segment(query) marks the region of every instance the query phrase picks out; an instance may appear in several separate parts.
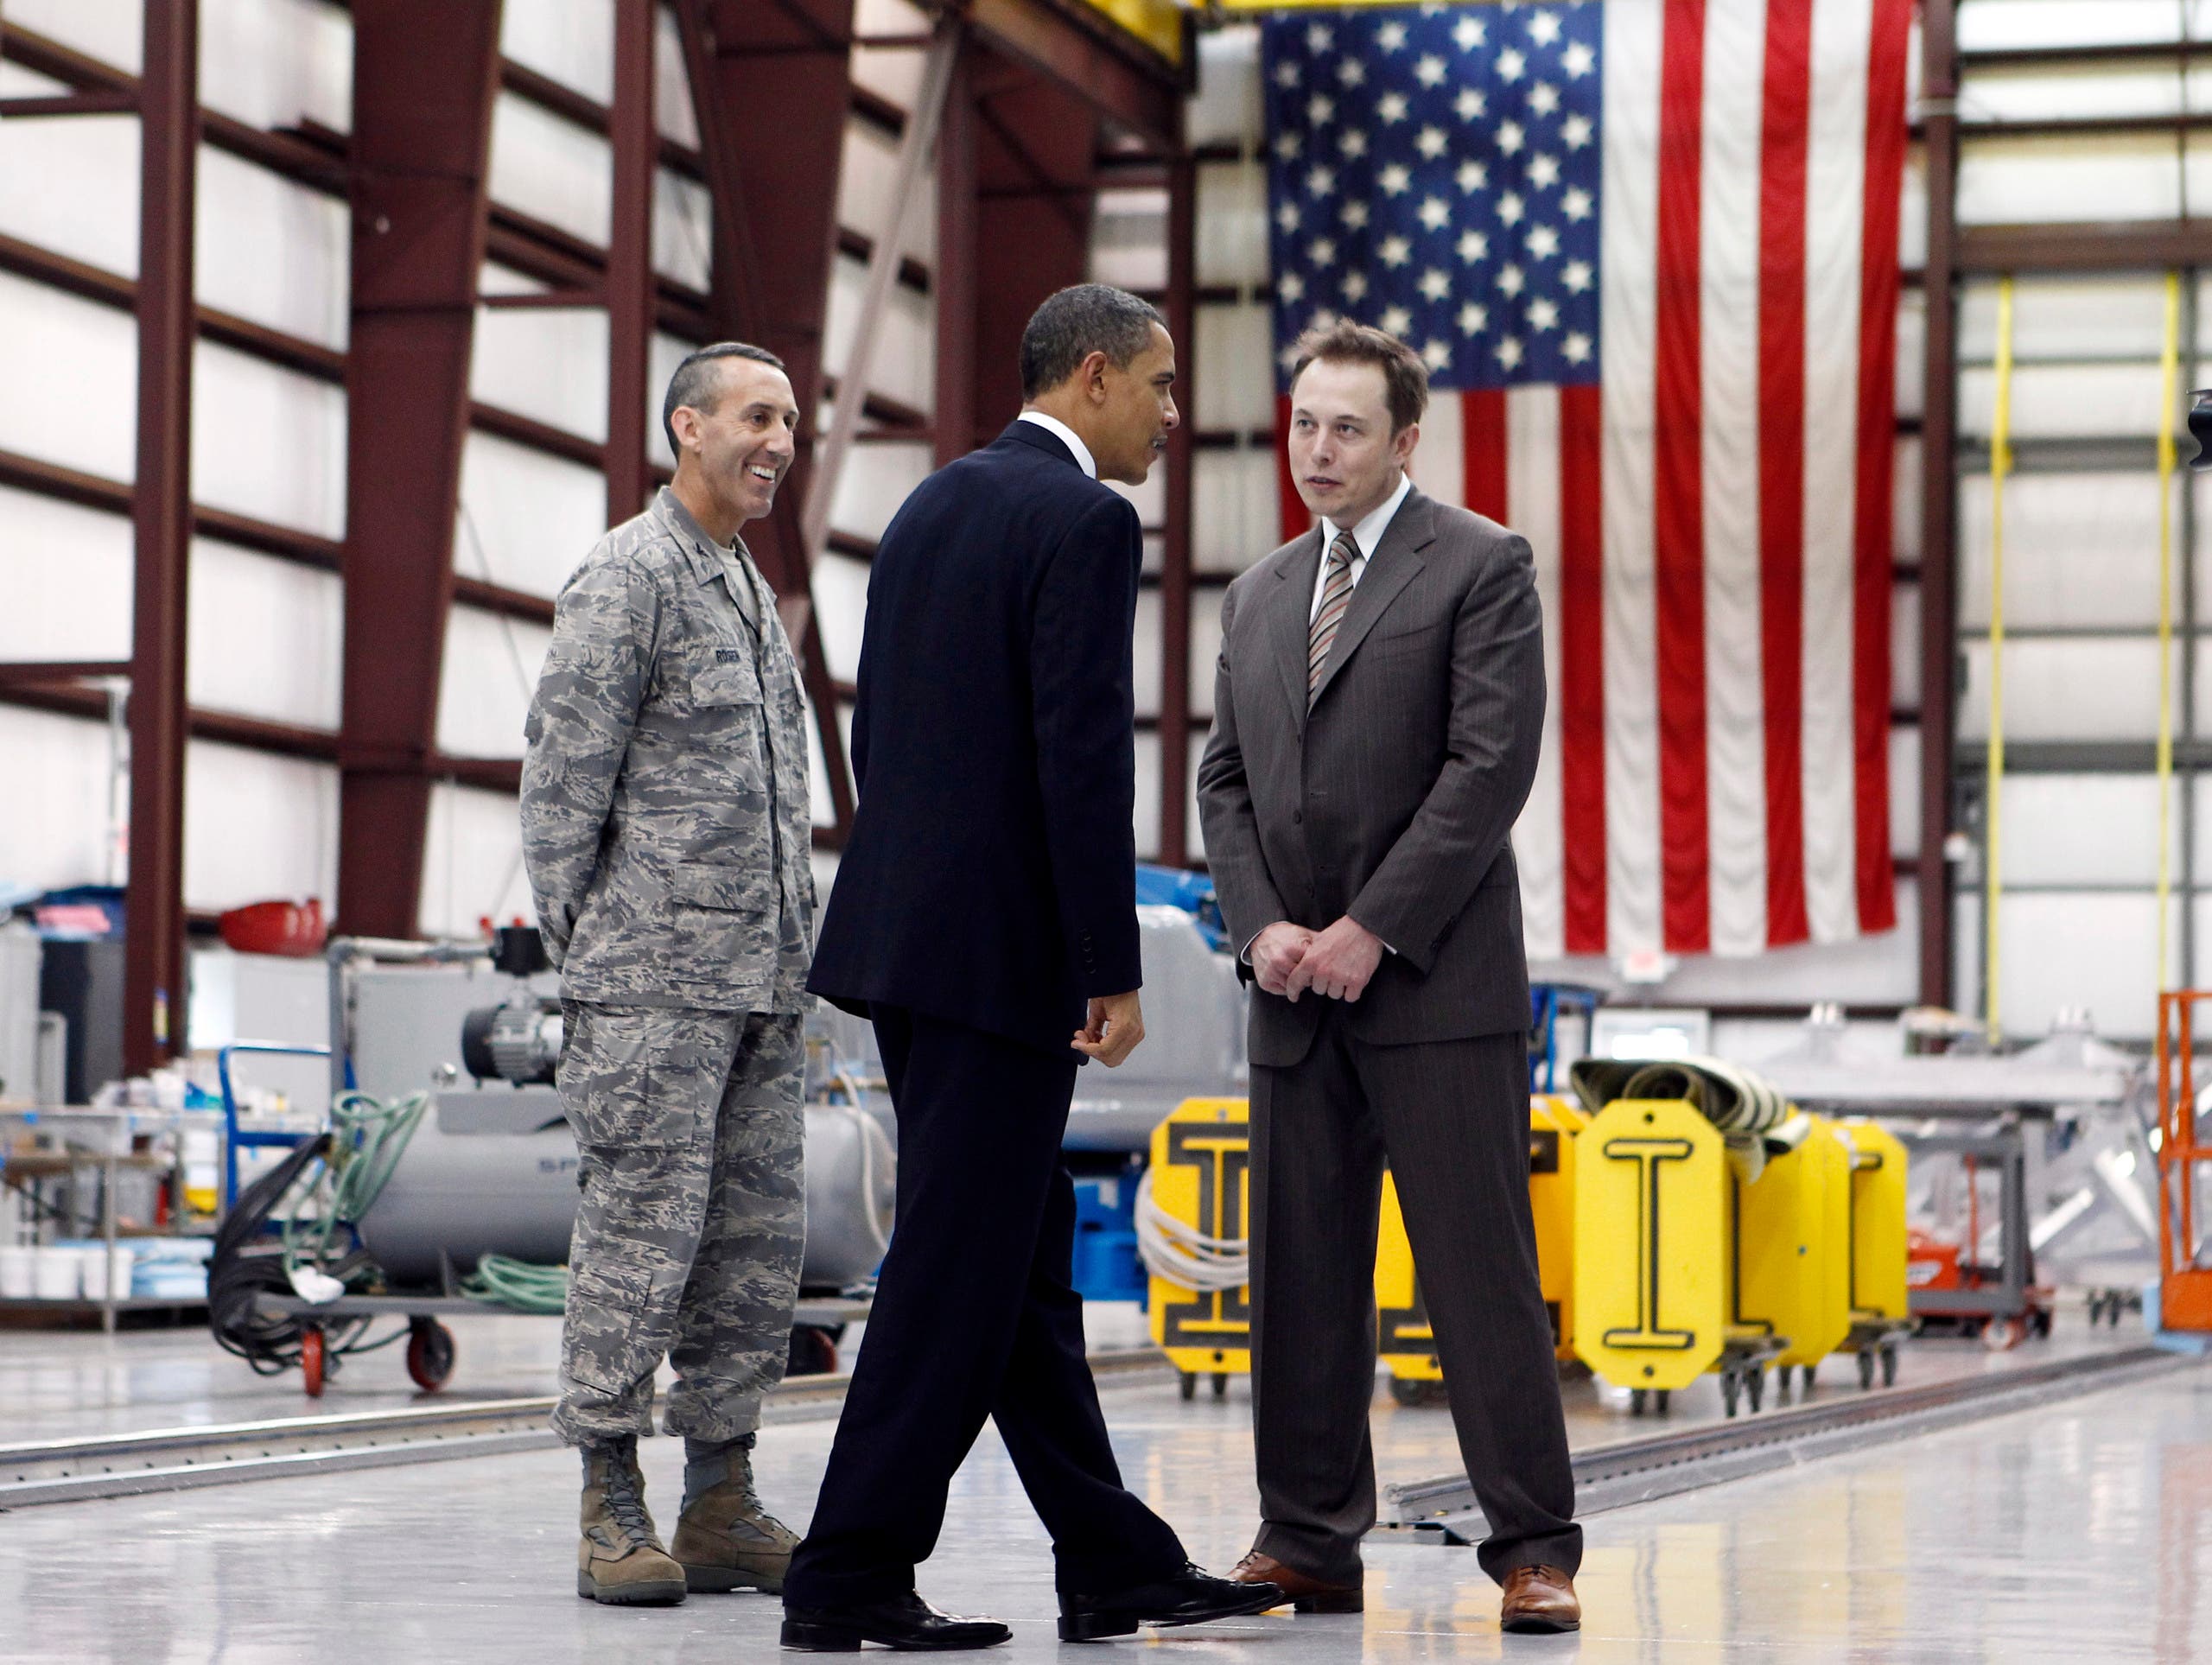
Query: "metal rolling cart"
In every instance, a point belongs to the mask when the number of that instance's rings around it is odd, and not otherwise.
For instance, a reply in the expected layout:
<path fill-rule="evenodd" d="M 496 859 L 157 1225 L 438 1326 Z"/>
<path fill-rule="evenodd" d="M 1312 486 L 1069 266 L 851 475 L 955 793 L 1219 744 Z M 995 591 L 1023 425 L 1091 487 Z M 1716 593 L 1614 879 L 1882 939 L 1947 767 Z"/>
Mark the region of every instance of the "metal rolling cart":
<path fill-rule="evenodd" d="M 73 1182 L 87 1171 L 99 1174 L 101 1237 L 108 1254 L 111 1270 L 104 1298 L 0 1299 L 0 1311 L 61 1314 L 99 1312 L 104 1332 L 113 1334 L 118 1312 L 179 1309 L 195 1304 L 171 1300 L 138 1300 L 116 1289 L 112 1272 L 113 1255 L 121 1240 L 117 1202 L 118 1177 L 127 1170 L 174 1172 L 179 1162 L 178 1155 L 132 1153 L 123 1148 L 136 1134 L 175 1131 L 182 1122 L 180 1112 L 147 1108 L 0 1107 L 0 1128 L 56 1134 L 63 1147 L 59 1152 L 13 1152 L 13 1139 L 0 1139 L 0 1183 L 20 1188 L 58 1177 Z"/>

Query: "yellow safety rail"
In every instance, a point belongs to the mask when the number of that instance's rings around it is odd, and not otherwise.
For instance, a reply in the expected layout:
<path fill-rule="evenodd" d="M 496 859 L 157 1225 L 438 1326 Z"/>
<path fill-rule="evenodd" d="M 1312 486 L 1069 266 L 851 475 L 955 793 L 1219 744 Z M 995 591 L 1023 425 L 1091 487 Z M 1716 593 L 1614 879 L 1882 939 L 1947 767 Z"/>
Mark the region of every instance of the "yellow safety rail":
<path fill-rule="evenodd" d="M 1999 284 L 1994 404 L 1992 428 L 1992 536 L 1989 728 L 1986 760 L 1984 896 L 1985 926 L 1984 982 L 1986 1029 L 1993 1047 L 2001 1042 L 2000 1005 L 2001 793 L 2004 772 L 2004 491 L 2011 467 L 2010 437 L 2013 346 L 2013 278 L 2006 274 Z"/>

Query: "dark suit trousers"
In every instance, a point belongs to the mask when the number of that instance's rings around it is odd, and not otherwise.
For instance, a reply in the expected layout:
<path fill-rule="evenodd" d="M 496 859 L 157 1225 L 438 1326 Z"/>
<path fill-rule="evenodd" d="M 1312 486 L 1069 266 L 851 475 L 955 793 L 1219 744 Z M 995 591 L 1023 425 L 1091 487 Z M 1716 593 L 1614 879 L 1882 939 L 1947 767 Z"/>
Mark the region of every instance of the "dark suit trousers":
<path fill-rule="evenodd" d="M 788 1605 L 825 1608 L 893 1597 L 914 1587 L 916 1566 L 931 1555 L 942 1527 L 950 1483 L 988 1418 L 995 1420 L 1025 1490 L 1054 1541 L 1057 1585 L 1063 1592 L 1105 1593 L 1179 1570 L 1186 1556 L 1173 1529 L 1122 1487 L 1085 1357 L 1081 1299 L 1071 1284 L 1075 1212 L 1072 1183 L 1058 1156 L 1077 1062 L 976 1030 L 880 1005 L 872 1014 L 899 1122 L 897 1221 L 809 1533 L 794 1558 L 783 1591 Z"/>
<path fill-rule="evenodd" d="M 1467 1473 L 1490 1527 L 1480 1563 L 1499 1582 L 1516 1566 L 1541 1562 L 1573 1573 L 1582 1552 L 1548 1318 L 1541 1292 L 1529 1201 L 1526 1044 L 1520 1033 L 1405 1045 L 1371 1045 L 1351 1038 L 1344 1007 L 1329 1001 L 1308 1056 L 1298 1066 L 1251 1070 L 1255 1269 L 1254 1421 L 1263 1524 L 1255 1547 L 1293 1568 L 1330 1581 L 1357 1581 L 1360 1539 L 1376 1522 L 1376 1484 L 1369 1423 L 1377 1350 L 1373 1281 L 1382 1171 L 1387 1159 L 1397 1188 Z"/>

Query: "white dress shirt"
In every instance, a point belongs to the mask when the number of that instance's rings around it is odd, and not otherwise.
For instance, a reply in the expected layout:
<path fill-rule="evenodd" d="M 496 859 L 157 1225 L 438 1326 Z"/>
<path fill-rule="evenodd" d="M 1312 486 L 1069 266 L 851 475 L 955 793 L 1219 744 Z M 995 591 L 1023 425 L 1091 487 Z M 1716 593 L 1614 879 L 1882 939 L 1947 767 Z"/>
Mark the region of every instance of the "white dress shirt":
<path fill-rule="evenodd" d="M 1060 439 L 1070 449 L 1077 466 L 1091 479 L 1097 479 L 1096 466 L 1092 454 L 1082 439 L 1063 422 L 1041 411 L 1025 410 L 1020 413 L 1019 419 L 1037 424 Z"/>
<path fill-rule="evenodd" d="M 1402 473 L 1397 489 L 1380 505 L 1352 527 L 1352 536 L 1359 551 L 1349 570 L 1355 590 L 1386 531 L 1411 489 L 1410 477 Z M 1323 557 L 1318 570 L 1309 613 L 1309 622 L 1319 614 L 1328 574 L 1327 552 L 1340 532 L 1335 524 L 1324 516 L 1319 522 Z"/>

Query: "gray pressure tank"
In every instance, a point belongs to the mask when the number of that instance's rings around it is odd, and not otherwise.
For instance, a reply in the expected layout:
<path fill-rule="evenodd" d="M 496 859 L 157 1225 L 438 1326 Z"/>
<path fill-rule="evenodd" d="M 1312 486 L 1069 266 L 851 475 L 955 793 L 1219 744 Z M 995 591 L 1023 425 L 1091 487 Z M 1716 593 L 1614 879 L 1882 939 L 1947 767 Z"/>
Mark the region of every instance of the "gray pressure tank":
<path fill-rule="evenodd" d="M 576 1147 L 553 1088 L 499 1085 L 441 1092 L 360 1227 L 365 1245 L 395 1284 L 437 1285 L 444 1265 L 466 1274 L 487 1251 L 541 1265 L 567 1261 L 578 1196 Z M 890 1142 L 873 1116 L 846 1105 L 806 1105 L 805 1155 L 808 1228 L 802 1283 L 808 1290 L 843 1288 L 868 1276 L 880 1260 L 888 1241 L 895 1198 L 895 1159 Z"/>

